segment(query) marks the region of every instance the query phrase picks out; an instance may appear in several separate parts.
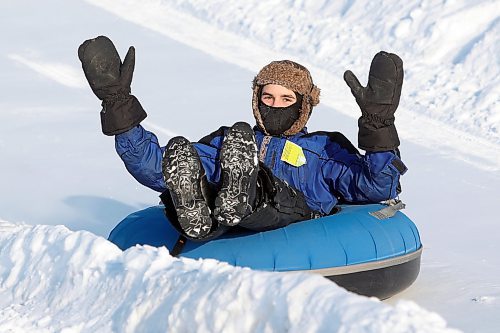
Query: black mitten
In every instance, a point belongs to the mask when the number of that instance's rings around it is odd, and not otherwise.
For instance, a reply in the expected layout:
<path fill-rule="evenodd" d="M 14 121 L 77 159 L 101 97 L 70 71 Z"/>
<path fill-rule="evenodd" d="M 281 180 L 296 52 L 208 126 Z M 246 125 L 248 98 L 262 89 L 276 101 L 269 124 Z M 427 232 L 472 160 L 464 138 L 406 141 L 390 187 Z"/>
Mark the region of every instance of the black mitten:
<path fill-rule="evenodd" d="M 403 79 L 403 61 L 395 54 L 389 53 L 382 51 L 375 55 L 373 59 L 370 67 L 368 83 L 367 87 L 362 87 L 355 75 L 350 71 L 344 72 L 344 79 L 350 88 L 361 110 L 362 114 L 358 122 L 359 129 L 358 136 L 358 147 L 366 151 L 383 151 L 394 150 L 398 147 L 400 143 L 394 121 L 394 114 L 398 106 L 400 98 Z"/>
<path fill-rule="evenodd" d="M 136 97 L 130 94 L 131 90 L 130 88 L 135 64 L 135 51 L 133 47 L 130 47 L 124 60 L 123 65 L 115 47 L 110 39 L 104 36 L 100 36 L 94 39 L 87 40 L 78 48 L 78 55 L 81 62 L 83 70 L 91 88 L 95 95 L 102 101 L 101 122 L 103 133 L 107 135 L 116 135 L 127 131 L 140 123 L 147 115 Z"/>

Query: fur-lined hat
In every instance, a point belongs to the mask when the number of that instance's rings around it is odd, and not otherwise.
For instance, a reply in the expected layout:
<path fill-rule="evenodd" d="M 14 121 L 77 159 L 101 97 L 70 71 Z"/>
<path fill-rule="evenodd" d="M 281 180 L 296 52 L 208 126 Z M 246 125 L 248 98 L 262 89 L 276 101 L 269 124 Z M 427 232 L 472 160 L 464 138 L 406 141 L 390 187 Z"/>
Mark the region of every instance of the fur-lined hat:
<path fill-rule="evenodd" d="M 258 108 L 260 97 L 261 88 L 268 84 L 275 84 L 283 86 L 303 96 L 302 105 L 299 117 L 288 130 L 283 133 L 286 135 L 294 135 L 304 128 L 311 114 L 312 108 L 319 103 L 320 88 L 314 85 L 309 71 L 303 66 L 295 62 L 288 60 L 283 60 L 279 61 L 274 61 L 262 68 L 253 81 L 253 94 L 252 103 L 253 113 L 256 120 L 257 124 L 265 133 L 269 135 L 263 124 L 262 118 Z"/>

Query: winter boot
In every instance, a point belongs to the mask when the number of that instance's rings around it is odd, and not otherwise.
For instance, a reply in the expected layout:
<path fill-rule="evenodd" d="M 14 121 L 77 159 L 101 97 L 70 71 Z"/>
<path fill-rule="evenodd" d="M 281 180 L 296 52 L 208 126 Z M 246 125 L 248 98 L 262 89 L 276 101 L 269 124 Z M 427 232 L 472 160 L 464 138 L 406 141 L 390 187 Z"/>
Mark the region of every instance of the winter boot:
<path fill-rule="evenodd" d="M 246 216 L 252 213 L 256 194 L 258 167 L 257 146 L 254 133 L 249 124 L 242 122 L 238 122 L 231 127 L 228 133 L 225 137 L 220 154 L 222 186 L 215 200 L 215 207 L 214 214 L 218 222 L 223 225 L 232 226 L 236 225 Z"/>
<path fill-rule="evenodd" d="M 163 176 L 167 187 L 171 195 L 172 201 L 176 211 L 178 223 L 188 238 L 199 239 L 204 237 L 210 233 L 212 225 L 212 220 L 210 214 L 210 210 L 205 199 L 202 188 L 206 183 L 206 178 L 197 152 L 190 142 L 185 137 L 174 137 L 169 142 L 166 148 L 163 159 Z"/>

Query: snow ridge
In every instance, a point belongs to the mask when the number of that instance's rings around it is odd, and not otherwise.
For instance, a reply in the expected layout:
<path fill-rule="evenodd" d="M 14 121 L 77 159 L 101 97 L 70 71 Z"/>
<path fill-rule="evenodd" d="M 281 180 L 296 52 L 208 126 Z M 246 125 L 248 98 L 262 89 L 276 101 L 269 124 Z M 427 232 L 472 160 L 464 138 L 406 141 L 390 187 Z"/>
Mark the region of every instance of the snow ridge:
<path fill-rule="evenodd" d="M 286 332 L 453 332 L 439 315 L 426 311 L 412 302 L 400 302 L 393 308 L 375 299 L 370 299 L 352 294 L 321 277 L 308 274 L 293 274 L 260 272 L 235 267 L 213 260 L 176 259 L 170 256 L 166 248 L 136 247 L 123 252 L 111 243 L 88 232 L 72 232 L 62 226 L 34 226 L 15 224 L 0 220 L 0 331 L 73 332 Z"/>

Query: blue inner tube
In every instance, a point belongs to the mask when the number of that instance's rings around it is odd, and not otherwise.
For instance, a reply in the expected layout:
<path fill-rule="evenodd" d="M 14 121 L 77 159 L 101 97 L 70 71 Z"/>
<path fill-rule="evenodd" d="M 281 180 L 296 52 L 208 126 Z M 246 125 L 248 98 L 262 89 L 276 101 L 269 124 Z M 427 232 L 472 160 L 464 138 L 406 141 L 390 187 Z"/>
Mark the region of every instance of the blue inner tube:
<path fill-rule="evenodd" d="M 411 285 L 419 273 L 422 248 L 419 234 L 415 225 L 406 215 L 399 211 L 392 217 L 380 220 L 370 214 L 387 206 L 377 204 L 368 205 L 342 205 L 339 213 L 321 218 L 295 223 L 283 228 L 264 232 L 253 232 L 239 228 L 216 239 L 206 242 L 187 241 L 180 256 L 191 258 L 211 258 L 226 262 L 232 265 L 267 271 L 308 271 L 321 274 L 349 290 L 365 295 L 387 298 Z M 118 224 L 110 233 L 109 240 L 114 243 L 123 250 L 136 245 L 164 246 L 172 250 L 180 235 L 170 224 L 164 214 L 164 207 L 160 205 L 148 208 L 131 214 Z"/>

